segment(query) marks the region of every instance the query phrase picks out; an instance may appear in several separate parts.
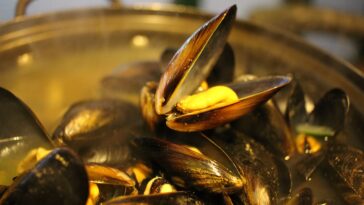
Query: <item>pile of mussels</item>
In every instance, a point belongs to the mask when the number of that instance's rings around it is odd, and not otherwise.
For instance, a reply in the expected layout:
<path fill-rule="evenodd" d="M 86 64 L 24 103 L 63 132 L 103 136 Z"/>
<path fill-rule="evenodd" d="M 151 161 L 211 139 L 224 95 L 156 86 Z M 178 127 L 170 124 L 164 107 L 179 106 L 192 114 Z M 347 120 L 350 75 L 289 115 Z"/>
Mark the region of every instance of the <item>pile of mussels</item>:
<path fill-rule="evenodd" d="M 31 110 L 19 99 L 7 90 L 0 88 L 0 204 L 88 204 L 270 204 L 364 204 L 364 156 L 362 150 L 337 142 L 334 137 L 342 130 L 349 107 L 349 100 L 345 92 L 339 89 L 329 90 L 315 105 L 311 112 L 307 112 L 304 92 L 299 83 L 292 75 L 259 77 L 246 75 L 234 78 L 234 53 L 226 41 L 235 19 L 236 6 L 232 6 L 206 23 L 190 36 L 178 50 L 168 49 L 162 55 L 160 62 L 140 62 L 126 66 L 117 73 L 104 78 L 101 82 L 106 98 L 77 102 L 68 109 L 52 136 L 48 136 Z M 324 189 L 332 189 L 334 198 L 315 198 L 322 195 L 314 187 L 305 186 L 318 171 L 326 182 L 333 184 Z M 286 105 L 286 110 L 283 115 L 272 96 L 285 86 L 291 90 Z M 124 99 L 131 95 L 140 95 L 140 107 Z"/>

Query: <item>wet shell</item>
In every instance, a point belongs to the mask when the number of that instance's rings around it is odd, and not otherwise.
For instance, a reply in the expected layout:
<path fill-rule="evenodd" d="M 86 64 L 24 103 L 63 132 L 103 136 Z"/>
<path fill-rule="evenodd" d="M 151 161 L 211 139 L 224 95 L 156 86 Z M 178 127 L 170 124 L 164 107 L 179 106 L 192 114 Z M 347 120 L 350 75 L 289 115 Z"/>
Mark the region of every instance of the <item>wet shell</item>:
<path fill-rule="evenodd" d="M 191 193 L 180 191 L 178 192 L 168 193 L 145 195 L 132 196 L 118 197 L 104 203 L 104 205 L 141 205 L 139 204 L 148 205 L 158 205 L 162 204 L 185 205 L 203 205 L 204 203 Z"/>
<path fill-rule="evenodd" d="M 250 113 L 247 114 L 232 123 L 233 129 L 238 130 L 252 137 L 263 144 L 265 147 L 267 149 L 279 156 L 287 159 L 291 157 L 295 152 L 295 145 L 292 137 L 291 132 L 282 114 L 276 106 L 272 100 L 270 100 L 265 104 L 259 107 Z"/>
<path fill-rule="evenodd" d="M 134 131 L 141 130 L 135 128 L 141 125 L 140 114 L 136 106 L 129 103 L 118 100 L 110 99 L 99 99 L 79 102 L 72 105 L 64 115 L 62 121 L 53 134 L 52 139 L 59 145 L 66 145 L 74 149 L 86 162 L 102 163 L 114 166 L 118 166 L 126 164 L 130 158 L 130 150 L 127 143 Z"/>
<path fill-rule="evenodd" d="M 54 150 L 43 159 L 37 163 L 35 167 L 23 175 L 19 176 L 16 180 L 8 189 L 0 200 L 0 204 L 4 205 L 13 204 L 20 204 L 34 205 L 38 204 L 61 205 L 67 204 L 72 205 L 78 205 L 85 204 L 89 193 L 89 184 L 87 174 L 81 159 L 76 156 L 71 150 L 64 148 L 59 148 Z"/>
<path fill-rule="evenodd" d="M 285 76 L 269 76 L 255 79 L 248 81 L 241 81 L 226 85 L 229 87 L 238 95 L 239 99 L 238 101 L 218 107 L 212 107 L 190 113 L 182 114 L 171 114 L 167 119 L 167 126 L 172 129 L 179 131 L 189 132 L 207 130 L 232 121 L 237 119 L 243 115 L 250 112 L 259 105 L 265 102 L 283 87 L 289 84 L 292 78 Z"/>
<path fill-rule="evenodd" d="M 222 53 L 226 40 L 236 16 L 236 6 L 234 5 L 215 17 L 209 21 L 187 39 L 171 60 L 166 70 L 160 80 L 156 94 L 155 109 L 158 114 L 165 114 L 171 111 L 180 99 L 192 93 L 200 85 L 202 81 L 206 79 L 221 53 Z"/>
<path fill-rule="evenodd" d="M 156 138 L 138 138 L 134 140 L 135 147 L 139 149 L 142 154 L 163 169 L 171 182 L 178 186 L 206 192 L 220 193 L 224 192 L 229 193 L 237 192 L 242 187 L 243 181 L 239 176 L 234 175 L 234 173 L 221 164 L 199 152 L 193 150 L 184 146 L 168 142 L 168 141 Z"/>
<path fill-rule="evenodd" d="M 0 184 L 5 185 L 10 185 L 13 177 L 17 174 L 16 169 L 17 166 L 32 149 L 39 147 L 48 148 L 48 149 L 53 147 L 43 127 L 40 123 L 37 118 L 27 105 L 9 91 L 0 87 L 0 160 L 0 172 L 2 176 L 0 178 Z"/>
<path fill-rule="evenodd" d="M 339 144 L 335 144 L 329 148 L 327 156 L 326 171 L 331 178 L 330 182 L 336 187 L 344 200 L 349 204 L 364 204 L 364 155 L 363 151 L 347 145 Z"/>

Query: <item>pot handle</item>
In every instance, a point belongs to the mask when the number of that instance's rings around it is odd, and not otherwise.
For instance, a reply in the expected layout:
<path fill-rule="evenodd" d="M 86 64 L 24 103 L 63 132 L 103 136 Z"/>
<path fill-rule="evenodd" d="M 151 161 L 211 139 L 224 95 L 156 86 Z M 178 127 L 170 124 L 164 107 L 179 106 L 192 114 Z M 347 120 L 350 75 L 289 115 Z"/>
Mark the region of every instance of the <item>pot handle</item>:
<path fill-rule="evenodd" d="M 24 16 L 26 14 L 26 10 L 29 4 L 33 2 L 35 0 L 18 0 L 16 6 L 15 13 L 15 17 L 22 16 Z M 112 8 L 120 8 L 122 5 L 121 0 L 107 0 Z"/>

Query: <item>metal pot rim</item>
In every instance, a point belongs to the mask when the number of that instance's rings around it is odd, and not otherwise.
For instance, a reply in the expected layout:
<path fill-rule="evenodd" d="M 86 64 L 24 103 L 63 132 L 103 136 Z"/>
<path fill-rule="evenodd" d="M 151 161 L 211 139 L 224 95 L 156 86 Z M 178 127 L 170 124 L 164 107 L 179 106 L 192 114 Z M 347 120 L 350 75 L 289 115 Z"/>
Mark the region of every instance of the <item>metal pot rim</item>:
<path fill-rule="evenodd" d="M 60 11 L 49 13 L 44 13 L 31 16 L 21 16 L 0 25 L 0 45 L 2 40 L 1 36 L 4 36 L 5 34 L 18 31 L 28 27 L 41 24 L 48 24 L 57 21 L 79 18 L 88 18 L 94 16 L 133 15 L 147 14 L 165 16 L 177 16 L 180 18 L 206 20 L 210 18 L 212 14 L 190 7 L 174 5 L 158 4 L 143 4 L 130 7 L 114 8 L 110 8 L 106 7 L 102 8 L 85 8 Z M 308 56 L 312 58 L 318 58 L 323 59 L 329 64 L 336 68 L 338 68 L 335 70 L 348 79 L 364 92 L 364 73 L 349 63 L 332 55 L 313 45 L 307 43 L 301 38 L 295 35 L 271 26 L 263 25 L 255 22 L 253 23 L 241 19 L 236 21 L 234 27 L 239 30 L 244 30 L 249 29 L 282 41 L 295 47 Z M 5 39 L 8 41 L 12 39 Z"/>

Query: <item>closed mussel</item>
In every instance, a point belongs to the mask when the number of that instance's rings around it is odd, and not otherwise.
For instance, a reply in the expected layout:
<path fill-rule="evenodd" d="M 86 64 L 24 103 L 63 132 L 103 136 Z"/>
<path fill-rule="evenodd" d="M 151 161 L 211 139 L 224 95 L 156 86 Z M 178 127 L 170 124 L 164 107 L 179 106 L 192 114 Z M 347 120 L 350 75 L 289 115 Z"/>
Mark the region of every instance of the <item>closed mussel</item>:
<path fill-rule="evenodd" d="M 264 147 L 245 135 L 241 133 L 229 130 L 231 131 L 222 131 L 208 136 L 226 151 L 226 152 L 232 159 L 235 162 L 246 182 L 243 186 L 243 192 L 239 194 L 232 196 L 233 201 L 239 204 L 277 204 L 279 199 L 286 197 L 290 194 L 291 188 L 291 178 L 289 170 L 283 162 L 268 152 Z"/>
<path fill-rule="evenodd" d="M 67 145 L 76 151 L 85 161 L 89 162 L 102 163 L 117 166 L 124 166 L 129 160 L 131 156 L 127 141 L 133 136 L 132 130 L 133 131 L 139 130 L 132 128 L 136 128 L 140 122 L 139 110 L 133 105 L 119 100 L 109 99 L 102 99 L 98 100 L 92 100 L 76 103 L 70 107 L 66 113 L 65 113 L 61 122 L 53 134 L 53 140 L 59 145 Z"/>
<path fill-rule="evenodd" d="M 273 100 L 271 100 L 249 113 L 248 113 L 232 123 L 232 128 L 239 131 L 244 133 L 252 137 L 263 144 L 268 150 L 282 158 L 287 159 L 291 158 L 295 152 L 296 148 L 295 144 L 291 135 L 291 132 L 282 114 L 275 104 Z"/>
<path fill-rule="evenodd" d="M 229 193 L 233 193 L 239 191 L 243 185 L 244 181 L 232 171 L 220 163 L 208 157 L 202 153 L 194 149 L 192 149 L 183 145 L 176 144 L 162 139 L 149 137 L 145 137 L 141 138 L 134 139 L 134 145 L 141 153 L 144 156 L 160 167 L 168 177 L 171 182 L 179 187 L 191 189 L 200 191 L 216 193 L 220 193 L 224 192 Z"/>

